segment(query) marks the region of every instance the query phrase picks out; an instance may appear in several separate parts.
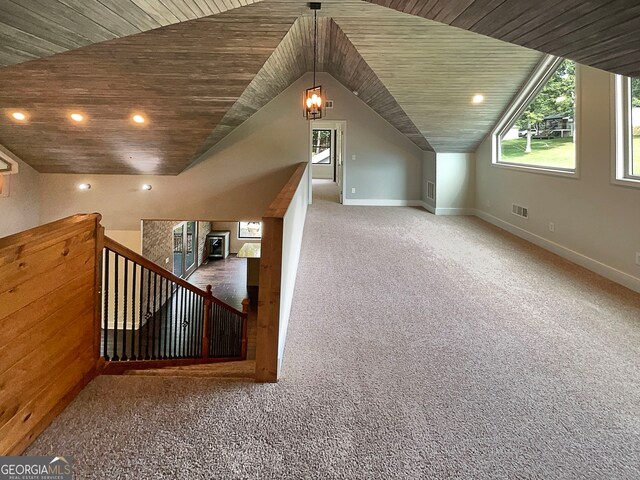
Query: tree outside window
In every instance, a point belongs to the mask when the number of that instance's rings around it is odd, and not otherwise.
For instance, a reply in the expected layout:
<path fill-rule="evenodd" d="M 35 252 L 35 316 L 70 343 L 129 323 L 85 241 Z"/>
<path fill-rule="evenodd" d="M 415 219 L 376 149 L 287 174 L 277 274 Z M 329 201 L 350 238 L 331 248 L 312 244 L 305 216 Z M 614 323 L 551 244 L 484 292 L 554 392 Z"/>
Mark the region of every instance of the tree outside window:
<path fill-rule="evenodd" d="M 576 169 L 576 161 L 574 140 L 575 134 L 576 81 L 576 64 L 569 60 L 563 60 L 543 87 L 535 96 L 515 122 L 513 128 L 501 137 L 501 155 L 500 162 L 520 165 L 571 171 Z"/>
<path fill-rule="evenodd" d="M 312 164 L 332 164 L 332 130 L 328 129 L 313 129 L 312 146 Z"/>

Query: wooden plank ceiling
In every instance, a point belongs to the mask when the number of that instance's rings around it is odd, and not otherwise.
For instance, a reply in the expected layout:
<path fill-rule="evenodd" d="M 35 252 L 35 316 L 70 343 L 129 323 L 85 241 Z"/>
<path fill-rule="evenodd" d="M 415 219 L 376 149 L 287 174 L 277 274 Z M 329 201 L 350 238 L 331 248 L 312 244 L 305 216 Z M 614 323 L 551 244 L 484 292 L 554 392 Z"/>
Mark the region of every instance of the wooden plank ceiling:
<path fill-rule="evenodd" d="M 336 18 L 335 21 L 408 116 L 437 152 L 473 152 L 490 131 L 542 57 L 540 53 L 420 18 L 406 15 L 390 10 L 391 14 L 369 19 L 365 25 L 352 18 Z M 475 94 L 482 94 L 486 99 L 481 105 L 471 104 Z"/>
<path fill-rule="evenodd" d="M 365 0 L 365 1 L 460 28 L 542 52 L 571 59 L 585 65 L 628 76 L 640 76 L 640 2 L 636 0 L 608 0 L 604 1 L 562 0 L 515 1 L 511 0 Z"/>
<path fill-rule="evenodd" d="M 309 17 L 300 17 L 236 103 L 228 112 L 200 149 L 198 155 L 204 153 L 273 99 L 304 74 L 313 70 L 313 20 Z M 431 146 L 361 56 L 346 36 L 331 18 L 326 17 L 318 18 L 318 55 L 317 70 L 329 73 L 351 91 L 357 91 L 361 99 L 423 150 L 432 150 Z"/>
<path fill-rule="evenodd" d="M 0 5 L 0 67 L 44 57 L 104 41 L 136 34 L 169 25 L 217 14 L 254 3 L 261 0 L 1 0 Z"/>
<path fill-rule="evenodd" d="M 0 143 L 41 172 L 65 173 L 178 174 L 185 168 L 199 147 L 241 95 L 295 21 L 297 16 L 270 17 L 270 9 L 258 4 L 189 22 L 175 24 L 132 36 L 99 43 L 53 56 L 0 69 Z M 28 121 L 21 123 L 11 121 L 10 114 L 16 110 L 28 112 Z M 68 119 L 71 112 L 80 112 L 88 120 L 76 125 Z M 141 126 L 130 121 L 133 113 L 141 113 L 149 120 Z"/>
<path fill-rule="evenodd" d="M 240 8 L 199 19 L 184 21 L 122 38 L 108 40 L 36 60 L 0 68 L 0 143 L 41 172 L 67 173 L 178 174 L 198 156 L 220 140 L 312 67 L 311 15 L 306 0 L 265 0 Z M 471 152 L 489 131 L 541 56 L 536 52 L 358 0 L 326 0 L 320 14 L 319 70 L 328 72 L 352 91 L 358 91 L 361 99 L 424 150 Z M 27 122 L 17 123 L 8 118 L 14 110 L 25 110 L 29 115 Z M 67 118 L 74 110 L 85 115 L 89 121 L 75 125 Z M 138 127 L 129 120 L 134 112 L 146 115 L 148 122 Z M 475 93 L 483 93 L 488 100 L 480 106 L 469 103 Z M 236 6 L 231 0 L 207 0 L 209 4 Z M 150 0 L 131 0 L 139 10 L 141 4 L 159 6 Z M 45 9 L 51 0 L 29 0 Z M 161 0 L 160 4 L 178 6 L 180 0 Z M 113 8 L 125 1 L 111 0 Z M 55 0 L 67 6 L 73 0 Z M 197 6 L 206 0 L 193 0 Z"/>

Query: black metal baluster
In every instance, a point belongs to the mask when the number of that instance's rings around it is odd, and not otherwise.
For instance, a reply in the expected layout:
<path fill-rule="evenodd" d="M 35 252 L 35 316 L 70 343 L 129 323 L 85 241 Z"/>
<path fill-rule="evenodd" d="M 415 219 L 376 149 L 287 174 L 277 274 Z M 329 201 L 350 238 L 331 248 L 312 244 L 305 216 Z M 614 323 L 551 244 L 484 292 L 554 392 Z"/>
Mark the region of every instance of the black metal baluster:
<path fill-rule="evenodd" d="M 240 316 L 234 314 L 236 329 L 237 334 L 236 332 L 235 343 L 234 341 L 236 355 L 234 356 L 240 356 L 241 354 L 242 331 L 242 326 L 241 317 L 238 317 Z"/>
<path fill-rule="evenodd" d="M 120 361 L 117 353 L 118 333 L 118 307 L 119 275 L 119 255 L 115 252 L 114 279 L 114 335 L 113 352 L 112 361 Z"/>
<path fill-rule="evenodd" d="M 190 316 L 188 330 L 189 328 L 189 356 L 194 358 L 194 330 L 193 330 L 195 319 L 195 306 L 196 296 L 194 292 L 191 292 L 190 297 L 191 297 L 190 302 Z"/>
<path fill-rule="evenodd" d="M 182 292 L 182 288 L 179 284 L 176 289 L 176 355 L 178 358 L 182 358 L 184 351 L 182 344 L 184 340 L 184 336 L 182 326 L 182 317 L 184 309 L 184 296 Z"/>
<path fill-rule="evenodd" d="M 201 353 L 204 346 L 202 343 L 202 337 L 204 334 L 205 325 L 204 327 L 204 309 L 207 308 L 207 304 L 201 296 L 198 302 L 198 349 Z M 209 324 L 213 326 L 214 304 L 213 303 L 209 305 L 211 309 L 209 317 Z M 211 352 L 211 344 L 209 344 L 209 352 Z"/>
<path fill-rule="evenodd" d="M 158 297 L 158 311 L 157 309 L 158 317 L 158 360 L 161 360 L 163 358 L 162 353 L 162 331 L 164 323 L 163 319 L 164 315 L 164 304 L 162 303 L 163 293 L 162 285 L 164 281 L 164 277 L 160 276 L 159 286 L 160 290 Z"/>
<path fill-rule="evenodd" d="M 231 351 L 232 329 L 231 320 L 229 311 L 225 309 L 225 317 L 226 331 L 227 335 L 226 336 L 225 353 L 225 357 L 231 357 Z"/>
<path fill-rule="evenodd" d="M 156 330 L 157 318 L 156 318 L 158 310 L 157 304 L 158 300 L 157 289 L 157 279 L 158 275 L 154 271 L 153 292 L 154 297 L 153 302 L 152 327 L 152 338 L 151 359 L 154 360 L 156 359 Z"/>
<path fill-rule="evenodd" d="M 191 341 L 190 330 L 192 318 L 191 317 L 193 294 L 190 290 L 187 293 L 187 312 L 185 326 L 185 344 L 186 356 L 189 357 L 191 356 L 191 349 L 190 345 Z"/>
<path fill-rule="evenodd" d="M 169 358 L 174 358 L 173 348 L 174 344 L 173 333 L 173 322 L 175 319 L 175 308 L 174 287 L 174 283 L 170 282 L 169 286 L 170 290 L 170 306 L 168 326 L 169 328 Z"/>
<path fill-rule="evenodd" d="M 168 336 L 168 330 L 169 308 L 169 282 L 166 278 L 164 281 L 164 299 L 165 303 L 164 308 L 164 331 L 163 354 L 163 358 L 166 359 L 168 358 L 167 348 Z"/>
<path fill-rule="evenodd" d="M 198 335 L 197 337 L 198 330 L 199 320 L 198 322 L 199 314 L 199 309 L 198 309 L 201 296 L 194 294 L 194 302 L 192 320 L 192 355 L 194 358 L 199 356 L 198 349 Z"/>
<path fill-rule="evenodd" d="M 215 345 L 215 351 L 212 353 L 217 356 L 220 349 L 220 331 L 219 326 L 220 314 L 220 310 L 218 305 L 214 303 L 212 306 L 212 308 L 215 312 L 213 316 L 213 323 L 211 331 L 212 339 L 212 344 Z"/>
<path fill-rule="evenodd" d="M 126 361 L 128 357 L 127 357 L 126 353 L 127 339 L 126 337 L 127 333 L 127 325 L 128 303 L 128 265 L 129 261 L 128 258 L 124 257 L 124 286 L 123 309 L 123 328 L 122 351 L 121 360 Z"/>
<path fill-rule="evenodd" d="M 180 345 L 180 358 L 184 358 L 187 354 L 187 350 L 184 343 L 187 337 L 186 333 L 187 325 L 185 322 L 184 317 L 186 310 L 187 295 L 185 289 L 181 287 L 178 287 L 180 294 L 178 298 L 178 317 L 176 323 L 178 326 L 178 331 L 180 332 L 180 336 L 178 338 L 178 345 Z"/>
<path fill-rule="evenodd" d="M 148 360 L 150 359 L 149 349 L 150 337 L 151 312 L 150 308 L 151 290 L 151 271 L 147 270 L 148 274 L 147 283 L 147 311 L 145 315 L 146 340 L 145 349 L 145 359 Z"/>
<path fill-rule="evenodd" d="M 136 289 L 137 283 L 136 284 L 137 276 L 137 263 L 132 262 L 133 269 L 132 274 L 132 286 L 131 311 L 132 321 L 131 344 L 131 353 L 130 360 L 136 360 L 135 349 L 135 338 L 136 334 L 135 323 L 136 312 L 135 307 Z"/>
<path fill-rule="evenodd" d="M 144 267 L 140 266 L 140 276 L 139 299 L 139 326 L 137 334 L 138 340 L 138 353 L 137 358 L 142 360 L 142 325 L 144 316 L 143 315 L 143 304 L 144 282 Z"/>
<path fill-rule="evenodd" d="M 103 342 L 103 354 L 105 361 L 109 361 L 108 348 L 108 343 L 109 329 L 108 327 L 109 313 L 108 309 L 109 301 L 109 250 L 105 248 L 103 258 L 104 268 L 103 291 L 103 307 L 104 311 L 103 318 L 103 328 L 104 326 L 103 335 L 104 335 Z"/>

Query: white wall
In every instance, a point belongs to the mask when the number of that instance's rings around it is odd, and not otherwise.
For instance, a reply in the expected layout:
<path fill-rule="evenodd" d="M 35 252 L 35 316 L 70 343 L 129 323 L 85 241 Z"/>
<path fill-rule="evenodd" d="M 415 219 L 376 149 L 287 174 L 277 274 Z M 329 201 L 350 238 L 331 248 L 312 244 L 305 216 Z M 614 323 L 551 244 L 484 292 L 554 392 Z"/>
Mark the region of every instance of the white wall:
<path fill-rule="evenodd" d="M 428 191 L 428 181 L 436 184 L 437 176 L 436 168 L 437 160 L 436 153 L 427 151 L 423 153 L 422 199 L 422 201 L 429 207 L 430 211 L 435 212 L 437 196 L 436 199 L 431 199 L 427 197 Z"/>
<path fill-rule="evenodd" d="M 283 235 L 282 271 L 281 282 L 280 311 L 278 350 L 278 377 L 280 374 L 281 366 L 284 355 L 285 344 L 293 297 L 301 249 L 309 196 L 309 180 L 310 170 L 308 167 L 301 181 L 284 218 Z"/>
<path fill-rule="evenodd" d="M 580 178 L 569 178 L 511 170 L 493 166 L 491 160 L 491 143 L 488 138 L 477 151 L 476 207 L 481 217 L 554 251 L 632 288 L 640 289 L 640 266 L 635 264 L 635 254 L 640 251 L 640 189 L 626 188 L 611 184 L 610 173 L 612 158 L 611 113 L 611 77 L 608 73 L 588 67 L 579 67 L 581 76 L 579 97 L 582 101 L 577 134 Z M 529 208 L 530 217 L 527 221 L 510 214 L 512 202 Z M 555 223 L 555 232 L 549 232 L 549 222 Z"/>
<path fill-rule="evenodd" d="M 409 200 L 420 201 L 422 190 L 421 184 L 423 151 L 395 128 L 328 74 L 320 74 L 319 81 L 326 92 L 327 99 L 334 101 L 334 109 L 325 110 L 326 115 L 325 120 L 346 120 L 346 153 L 344 164 L 346 173 L 345 196 L 345 204 L 350 200 Z M 312 79 L 308 74 L 302 80 L 308 84 Z M 357 193 L 351 193 L 353 187 Z"/>
<path fill-rule="evenodd" d="M 4 183 L 3 190 L 9 192 L 8 196 L 0 196 L 0 237 L 8 236 L 21 231 L 35 227 L 40 224 L 39 181 L 40 174 L 6 150 L 2 151 L 18 163 L 19 172 L 16 174 L 3 176 Z"/>
<path fill-rule="evenodd" d="M 462 153 L 437 153 L 436 158 L 436 214 L 443 215 L 472 214 L 475 206 L 475 155 Z"/>

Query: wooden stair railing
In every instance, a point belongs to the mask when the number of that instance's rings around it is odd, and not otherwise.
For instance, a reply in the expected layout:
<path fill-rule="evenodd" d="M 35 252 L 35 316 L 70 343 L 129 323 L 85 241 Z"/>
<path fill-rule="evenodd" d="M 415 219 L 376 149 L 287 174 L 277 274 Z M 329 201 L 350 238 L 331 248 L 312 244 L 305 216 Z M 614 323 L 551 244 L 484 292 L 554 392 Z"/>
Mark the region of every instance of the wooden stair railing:
<path fill-rule="evenodd" d="M 203 291 L 124 246 L 105 236 L 102 264 L 102 319 L 101 352 L 106 364 L 104 373 L 119 374 L 127 370 L 208 363 L 246 359 L 247 351 L 247 318 L 249 302 L 245 300 L 241 311 L 214 297 L 209 286 Z"/>

